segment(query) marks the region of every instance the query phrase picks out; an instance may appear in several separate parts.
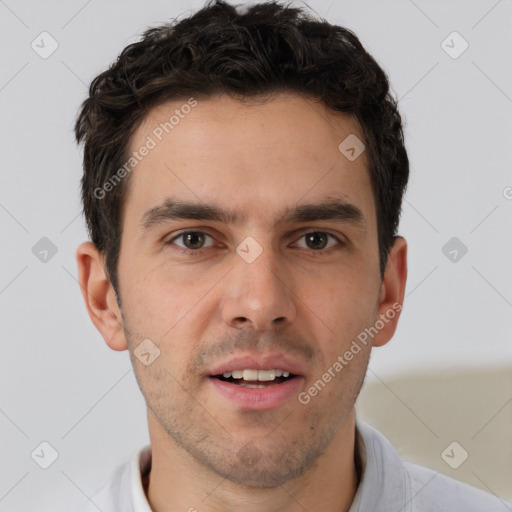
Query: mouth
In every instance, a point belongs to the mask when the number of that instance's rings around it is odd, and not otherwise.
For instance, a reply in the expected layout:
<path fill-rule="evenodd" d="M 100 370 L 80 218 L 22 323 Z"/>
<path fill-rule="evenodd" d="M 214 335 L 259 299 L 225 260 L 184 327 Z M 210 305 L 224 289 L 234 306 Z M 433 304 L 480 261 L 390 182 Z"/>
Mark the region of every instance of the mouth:
<path fill-rule="evenodd" d="M 285 370 L 279 369 L 266 369 L 262 370 L 252 369 L 244 369 L 242 370 L 236 370 L 225 372 L 221 374 L 212 376 L 212 377 L 231 384 L 245 388 L 252 389 L 264 389 L 268 387 L 278 385 L 297 377 L 297 376 Z"/>
<path fill-rule="evenodd" d="M 208 380 L 212 387 L 212 391 L 224 401 L 229 408 L 237 410 L 254 410 L 273 409 L 281 406 L 298 395 L 305 381 L 304 370 L 302 366 L 283 356 L 270 356 L 264 357 L 247 356 L 234 358 L 230 361 L 220 365 L 208 372 Z"/>

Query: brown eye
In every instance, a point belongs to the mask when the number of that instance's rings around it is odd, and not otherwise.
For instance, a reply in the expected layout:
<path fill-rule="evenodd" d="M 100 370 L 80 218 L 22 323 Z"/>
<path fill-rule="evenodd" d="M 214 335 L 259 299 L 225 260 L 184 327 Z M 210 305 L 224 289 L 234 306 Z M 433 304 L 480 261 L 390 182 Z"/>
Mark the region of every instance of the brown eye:
<path fill-rule="evenodd" d="M 213 241 L 212 237 L 203 232 L 189 231 L 181 233 L 172 239 L 167 243 L 170 245 L 177 245 L 179 248 L 192 251 L 199 250 L 209 247 L 213 245 Z"/>
<path fill-rule="evenodd" d="M 201 248 L 204 243 L 205 237 L 203 233 L 195 232 L 190 232 L 182 235 L 182 239 L 186 247 L 190 249 L 196 250 Z"/>
<path fill-rule="evenodd" d="M 306 243 L 310 249 L 316 249 L 320 249 L 318 250 L 324 249 L 328 242 L 328 236 L 324 233 L 310 233 L 305 236 Z"/>
<path fill-rule="evenodd" d="M 304 240 L 304 242 L 298 244 L 299 247 L 313 250 L 320 251 L 340 244 L 339 239 L 333 235 L 329 233 L 323 232 L 311 232 L 302 236 L 300 240 Z"/>

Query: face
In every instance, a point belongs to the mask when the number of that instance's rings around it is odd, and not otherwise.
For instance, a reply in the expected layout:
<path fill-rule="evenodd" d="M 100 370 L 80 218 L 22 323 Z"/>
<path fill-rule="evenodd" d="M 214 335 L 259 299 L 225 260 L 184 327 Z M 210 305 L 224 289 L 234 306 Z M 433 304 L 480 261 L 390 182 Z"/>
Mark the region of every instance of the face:
<path fill-rule="evenodd" d="M 118 271 L 123 331 L 139 385 L 146 400 L 153 427 L 191 456 L 193 460 L 227 479 L 261 487 L 279 485 L 307 470 L 325 451 L 350 416 L 366 372 L 371 345 L 359 343 L 359 351 L 339 369 L 337 362 L 390 305 L 379 271 L 376 214 L 365 152 L 351 162 L 337 147 L 351 134 L 364 140 L 358 123 L 348 115 L 331 112 L 323 104 L 291 94 L 280 94 L 265 103 L 244 104 L 223 95 L 199 101 L 192 109 L 181 109 L 187 100 L 166 103 L 153 110 L 131 139 L 131 152 L 153 140 L 156 144 L 132 171 L 124 209 L 122 241 Z M 154 130 L 179 110 L 180 121 L 160 141 Z M 385 343 L 390 336 L 388 327 L 374 338 L 373 344 Z M 145 339 L 144 352 L 150 353 L 139 360 L 136 349 Z M 322 378 L 330 370 L 331 379 Z"/>

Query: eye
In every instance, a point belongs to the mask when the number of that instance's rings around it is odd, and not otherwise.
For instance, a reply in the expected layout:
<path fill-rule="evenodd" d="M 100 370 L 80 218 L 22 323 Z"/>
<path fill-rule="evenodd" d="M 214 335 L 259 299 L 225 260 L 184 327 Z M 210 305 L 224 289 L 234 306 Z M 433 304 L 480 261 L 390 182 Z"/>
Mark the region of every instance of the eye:
<path fill-rule="evenodd" d="M 201 232 L 193 231 L 186 231 L 188 232 L 183 232 L 169 240 L 166 244 L 172 245 L 174 244 L 183 249 L 191 251 L 194 251 L 213 246 L 213 238 L 205 233 Z M 204 245 L 207 240 L 211 241 L 208 245 Z M 178 243 L 179 240 L 182 243 Z"/>
<path fill-rule="evenodd" d="M 316 231 L 304 234 L 299 240 L 304 240 L 305 245 L 301 245 L 298 241 L 297 246 L 301 248 L 310 249 L 317 251 L 320 251 L 328 249 L 336 245 L 342 245 L 342 242 L 338 238 L 331 234 L 324 232 Z"/>

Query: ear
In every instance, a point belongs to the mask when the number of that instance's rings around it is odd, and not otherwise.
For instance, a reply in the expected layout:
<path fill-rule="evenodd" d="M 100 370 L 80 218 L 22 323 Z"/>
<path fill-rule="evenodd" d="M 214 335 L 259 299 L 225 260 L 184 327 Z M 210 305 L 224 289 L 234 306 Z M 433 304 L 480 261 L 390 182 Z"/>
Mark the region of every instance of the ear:
<path fill-rule="evenodd" d="M 77 249 L 76 256 L 78 267 L 79 283 L 88 313 L 93 323 L 100 332 L 108 345 L 111 349 L 120 351 L 129 348 L 124 333 L 121 312 L 117 303 L 115 292 L 106 274 L 103 255 L 99 252 L 94 244 L 90 242 L 84 242 Z"/>
<path fill-rule="evenodd" d="M 402 307 L 404 298 L 407 275 L 407 244 L 405 239 L 401 237 L 397 237 L 389 253 L 384 276 L 381 286 L 381 291 L 376 321 L 376 327 L 378 327 L 378 331 L 373 340 L 373 346 L 381 346 L 387 343 L 391 339 L 395 332 Z"/>

